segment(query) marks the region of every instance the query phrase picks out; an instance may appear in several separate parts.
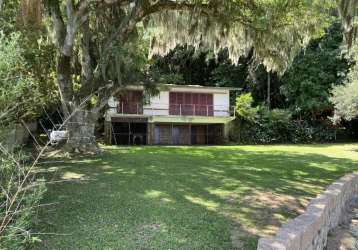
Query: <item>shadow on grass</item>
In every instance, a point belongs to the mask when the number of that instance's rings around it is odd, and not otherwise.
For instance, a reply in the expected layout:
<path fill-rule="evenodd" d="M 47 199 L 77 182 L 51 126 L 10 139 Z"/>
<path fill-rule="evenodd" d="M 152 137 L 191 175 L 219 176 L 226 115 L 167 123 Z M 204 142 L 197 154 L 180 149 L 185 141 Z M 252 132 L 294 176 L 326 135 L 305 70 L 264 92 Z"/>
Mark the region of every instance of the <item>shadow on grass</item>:
<path fill-rule="evenodd" d="M 320 154 L 277 150 L 250 150 L 237 147 L 108 147 L 102 157 L 80 158 L 61 164 L 52 164 L 44 170 L 50 178 L 64 181 L 50 185 L 44 202 L 60 202 L 51 210 L 41 211 L 41 220 L 38 227 L 42 232 L 70 234 L 67 236 L 49 235 L 44 238 L 43 244 L 36 246 L 40 249 L 240 249 L 255 249 L 258 237 L 274 233 L 277 227 L 290 218 L 297 216 L 305 207 L 309 199 L 315 196 L 334 180 L 348 172 L 358 169 L 357 162 L 350 159 L 335 158 Z"/>

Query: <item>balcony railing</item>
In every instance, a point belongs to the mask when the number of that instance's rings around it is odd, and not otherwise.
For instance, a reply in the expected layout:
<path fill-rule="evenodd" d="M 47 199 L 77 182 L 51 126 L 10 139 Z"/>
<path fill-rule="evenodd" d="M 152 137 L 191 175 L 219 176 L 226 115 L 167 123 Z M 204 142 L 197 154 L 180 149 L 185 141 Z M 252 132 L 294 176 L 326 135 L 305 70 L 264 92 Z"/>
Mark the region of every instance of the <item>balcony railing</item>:
<path fill-rule="evenodd" d="M 214 116 L 214 105 L 210 105 L 190 104 L 170 104 L 169 107 L 169 115 L 189 116 Z"/>
<path fill-rule="evenodd" d="M 117 106 L 117 113 L 120 114 L 135 114 L 140 115 L 138 114 L 143 114 L 143 104 L 138 102 L 119 102 Z"/>
<path fill-rule="evenodd" d="M 190 104 L 173 104 L 153 103 L 145 106 L 141 103 L 118 103 L 117 107 L 111 107 L 110 110 L 118 114 L 140 115 L 163 116 L 191 116 L 224 117 L 235 116 L 235 108 L 223 105 L 212 105 Z"/>

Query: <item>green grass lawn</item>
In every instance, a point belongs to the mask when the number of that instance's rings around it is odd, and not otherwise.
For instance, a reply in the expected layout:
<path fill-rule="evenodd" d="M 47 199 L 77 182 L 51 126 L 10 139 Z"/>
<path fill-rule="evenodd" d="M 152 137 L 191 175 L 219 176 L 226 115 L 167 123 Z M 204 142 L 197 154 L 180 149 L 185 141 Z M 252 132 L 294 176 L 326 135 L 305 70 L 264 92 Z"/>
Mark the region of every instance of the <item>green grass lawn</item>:
<path fill-rule="evenodd" d="M 97 157 L 70 159 L 63 163 L 54 163 L 41 165 L 49 181 L 60 181 L 49 184 L 44 203 L 59 203 L 41 208 L 37 230 L 42 233 L 43 242 L 35 248 L 40 249 L 227 249 L 255 249 L 259 236 L 272 235 L 281 224 L 301 213 L 310 199 L 318 194 L 329 184 L 346 173 L 358 169 L 358 143 L 345 145 L 281 146 L 233 146 L 209 147 L 104 147 L 104 155 Z"/>

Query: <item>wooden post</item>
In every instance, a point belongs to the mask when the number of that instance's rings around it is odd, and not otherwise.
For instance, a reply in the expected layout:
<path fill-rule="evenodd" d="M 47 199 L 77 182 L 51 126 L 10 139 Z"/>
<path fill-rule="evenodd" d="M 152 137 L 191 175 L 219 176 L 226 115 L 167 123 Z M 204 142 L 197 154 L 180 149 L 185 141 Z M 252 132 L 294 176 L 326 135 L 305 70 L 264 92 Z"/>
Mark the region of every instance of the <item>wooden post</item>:
<path fill-rule="evenodd" d="M 189 124 L 189 145 L 193 144 L 191 142 L 191 138 L 192 140 L 191 135 L 192 137 L 191 133 L 191 124 Z"/>
<path fill-rule="evenodd" d="M 208 146 L 209 143 L 209 139 L 208 141 L 209 136 L 208 132 L 209 134 L 209 126 L 207 123 L 206 128 L 206 143 Z"/>
<path fill-rule="evenodd" d="M 108 136 L 108 140 L 107 142 L 110 146 L 112 143 L 112 126 L 109 125 L 113 123 L 112 122 L 108 123 L 110 122 L 107 122 L 108 131 L 107 129 Z"/>
<path fill-rule="evenodd" d="M 130 141 L 131 131 L 131 126 L 129 121 L 128 123 L 128 129 L 129 127 L 128 132 L 129 130 L 128 135 L 128 145 L 131 145 Z"/>
<path fill-rule="evenodd" d="M 147 129 L 146 144 L 149 145 L 150 144 L 151 136 L 151 124 L 149 123 L 147 123 Z"/>
<path fill-rule="evenodd" d="M 113 134 L 115 143 L 115 145 L 119 145 L 117 143 L 116 136 L 114 132 L 113 125 L 112 121 L 111 124 L 111 129 L 112 131 L 111 136 L 113 132 Z M 112 141 L 109 142 L 112 144 Z"/>
<path fill-rule="evenodd" d="M 172 122 L 170 129 L 170 144 L 174 145 L 173 130 L 174 125 Z"/>

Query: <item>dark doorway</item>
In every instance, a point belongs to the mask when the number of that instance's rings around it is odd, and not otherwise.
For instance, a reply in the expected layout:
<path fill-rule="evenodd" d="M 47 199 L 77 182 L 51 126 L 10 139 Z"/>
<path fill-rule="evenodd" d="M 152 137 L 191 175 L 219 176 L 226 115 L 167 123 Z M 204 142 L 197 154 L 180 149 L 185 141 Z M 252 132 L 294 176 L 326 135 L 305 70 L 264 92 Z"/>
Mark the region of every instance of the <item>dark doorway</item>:
<path fill-rule="evenodd" d="M 147 124 L 145 123 L 141 123 L 121 122 L 112 122 L 112 144 L 117 145 L 146 145 L 147 143 Z"/>
<path fill-rule="evenodd" d="M 194 145 L 202 145 L 207 144 L 207 126 L 205 125 L 192 125 L 191 130 L 191 144 Z"/>
<path fill-rule="evenodd" d="M 220 144 L 223 142 L 223 138 L 224 134 L 223 133 L 223 129 L 224 125 L 222 124 L 211 124 L 207 125 L 192 125 L 191 128 L 191 144 L 194 145 L 213 145 Z"/>

